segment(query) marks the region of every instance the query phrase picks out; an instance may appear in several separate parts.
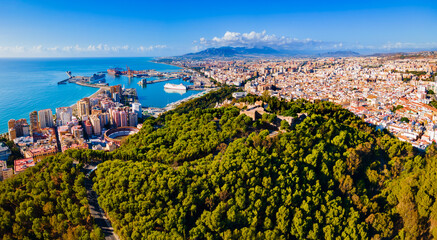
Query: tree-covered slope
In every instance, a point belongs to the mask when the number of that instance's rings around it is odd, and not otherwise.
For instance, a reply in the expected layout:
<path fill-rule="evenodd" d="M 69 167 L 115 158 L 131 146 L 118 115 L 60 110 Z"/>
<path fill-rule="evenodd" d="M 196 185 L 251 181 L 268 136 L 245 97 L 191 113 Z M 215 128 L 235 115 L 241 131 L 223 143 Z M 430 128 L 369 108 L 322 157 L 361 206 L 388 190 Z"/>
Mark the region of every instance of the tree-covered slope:
<path fill-rule="evenodd" d="M 80 162 L 105 161 L 98 166 L 94 180 L 94 188 L 99 195 L 99 203 L 108 215 L 118 234 L 124 239 L 398 239 L 431 239 L 437 237 L 437 190 L 433 183 L 437 181 L 437 148 L 432 144 L 425 154 L 417 151 L 409 144 L 398 140 L 385 131 L 378 131 L 347 110 L 328 102 L 309 103 L 303 100 L 287 102 L 275 98 L 250 96 L 237 101 L 253 103 L 262 99 L 267 105 L 265 114 L 255 121 L 243 114 L 235 107 L 210 108 L 231 94 L 236 89 L 224 88 L 219 91 L 189 102 L 157 119 L 147 119 L 139 133 L 128 138 L 121 148 L 111 153 L 88 150 L 72 150 L 47 159 L 9 180 L 0 183 L 0 232 L 2 239 L 97 239 L 102 237 L 100 230 L 95 228 L 89 213 L 80 165 L 74 166 L 73 159 Z M 280 115 L 297 117 L 301 112 L 308 116 L 290 127 L 274 118 Z"/>
<path fill-rule="evenodd" d="M 16 176 L 0 183 L 0 235 L 2 239 L 101 239 L 103 236 L 98 228 L 93 228 L 93 220 L 90 216 L 88 206 L 88 201 L 86 197 L 86 190 L 83 184 L 84 178 L 84 174 L 80 172 L 80 166 L 73 166 L 73 160 L 63 155 L 47 158 L 35 166 Z"/>
<path fill-rule="evenodd" d="M 254 122 L 245 115 L 239 115 L 237 108 L 199 109 L 186 113 L 169 114 L 163 119 L 146 121 L 140 133 L 132 137 L 112 157 L 119 160 L 107 161 L 100 165 L 95 177 L 95 186 L 101 205 L 107 212 L 119 234 L 126 239 L 163 238 L 194 239 L 350 239 L 389 238 L 411 236 L 407 225 L 406 214 L 402 215 L 399 205 L 387 186 L 391 184 L 396 185 L 403 175 L 416 170 L 415 163 L 425 161 L 409 144 L 399 141 L 385 132 L 377 131 L 350 112 L 330 103 L 320 102 L 312 104 L 304 101 L 286 102 L 273 98 L 264 97 L 272 114 L 294 115 L 305 112 L 309 117 L 286 132 L 272 134 L 265 128 L 271 124 L 268 116 Z M 249 97 L 241 101 L 256 101 L 259 97 Z M 418 228 L 427 229 L 418 223 Z"/>

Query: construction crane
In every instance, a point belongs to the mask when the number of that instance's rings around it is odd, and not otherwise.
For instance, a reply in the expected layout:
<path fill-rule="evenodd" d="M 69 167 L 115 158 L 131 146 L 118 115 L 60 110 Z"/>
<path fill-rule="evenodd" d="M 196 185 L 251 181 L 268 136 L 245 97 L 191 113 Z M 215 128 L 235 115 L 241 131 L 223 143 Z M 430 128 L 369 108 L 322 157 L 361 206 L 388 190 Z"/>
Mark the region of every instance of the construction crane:
<path fill-rule="evenodd" d="M 133 75 L 133 73 L 127 65 L 126 66 L 127 72 L 127 76 L 130 77 L 134 76 Z"/>

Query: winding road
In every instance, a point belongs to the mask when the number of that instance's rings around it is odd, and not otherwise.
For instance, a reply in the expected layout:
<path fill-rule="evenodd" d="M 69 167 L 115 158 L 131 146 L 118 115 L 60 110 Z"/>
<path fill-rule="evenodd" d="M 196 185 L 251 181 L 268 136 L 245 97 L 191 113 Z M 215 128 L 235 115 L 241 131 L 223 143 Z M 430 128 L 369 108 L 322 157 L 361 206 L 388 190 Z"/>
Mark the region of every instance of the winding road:
<path fill-rule="evenodd" d="M 89 204 L 89 207 L 91 215 L 94 219 L 96 224 L 101 228 L 105 236 L 105 240 L 120 240 L 119 236 L 115 233 L 111 223 L 107 217 L 103 209 L 99 206 L 97 198 L 98 197 L 97 193 L 93 189 L 93 182 L 88 176 L 85 180 L 85 185 L 87 192 L 87 196 Z M 85 173 L 87 173 L 93 169 L 98 165 L 96 164 L 92 164 L 84 166 Z"/>

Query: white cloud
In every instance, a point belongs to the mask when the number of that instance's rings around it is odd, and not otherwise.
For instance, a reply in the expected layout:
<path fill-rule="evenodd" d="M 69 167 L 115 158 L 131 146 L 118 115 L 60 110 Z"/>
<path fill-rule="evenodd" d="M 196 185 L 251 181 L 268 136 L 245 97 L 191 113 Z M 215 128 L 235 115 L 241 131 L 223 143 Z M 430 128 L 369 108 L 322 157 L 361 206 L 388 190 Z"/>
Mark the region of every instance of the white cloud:
<path fill-rule="evenodd" d="M 344 43 L 343 48 L 356 50 L 364 52 L 371 52 L 375 53 L 380 52 L 388 52 L 411 51 L 419 51 L 436 50 L 437 48 L 437 42 L 418 43 L 404 42 L 386 42 L 388 43 L 384 43 L 377 45 L 375 44 L 369 45 L 358 43 L 345 44 Z"/>
<path fill-rule="evenodd" d="M 0 46 L 0 52 L 4 52 L 17 53 L 21 53 L 25 52 L 25 48 L 22 46 L 15 46 L 11 47 L 5 46 Z"/>
<path fill-rule="evenodd" d="M 398 42 L 393 43 L 389 42 L 381 46 L 381 49 L 389 50 L 396 49 L 433 49 L 437 48 L 437 42 L 419 43 Z"/>
<path fill-rule="evenodd" d="M 137 50 L 141 52 L 147 52 L 152 51 L 158 49 L 164 49 L 168 47 L 165 45 L 155 45 L 153 46 L 146 47 L 142 46 L 138 47 Z"/>
<path fill-rule="evenodd" d="M 349 43 L 324 41 L 309 39 L 300 39 L 283 36 L 278 36 L 274 34 L 267 34 L 266 31 L 243 33 L 227 31 L 222 37 L 214 37 L 211 39 L 207 39 L 203 37 L 198 40 L 193 42 L 194 46 L 191 50 L 198 51 L 212 47 L 221 47 L 225 46 L 240 47 L 268 47 L 285 50 L 312 50 L 316 51 L 345 50 L 355 50 L 381 52 L 405 51 L 424 50 L 433 50 L 437 49 L 437 42 L 419 43 L 397 42 L 393 43 L 389 42 L 377 45 L 369 45 L 358 43 Z"/>
<path fill-rule="evenodd" d="M 198 49 L 213 47 L 221 47 L 225 46 L 240 47 L 269 47 L 281 49 L 294 50 L 305 50 L 309 49 L 316 50 L 331 49 L 342 48 L 343 44 L 336 42 L 327 42 L 309 39 L 309 38 L 301 40 L 301 39 L 287 37 L 285 36 L 278 36 L 274 34 L 268 35 L 266 31 L 258 32 L 253 31 L 248 33 L 244 33 L 234 32 L 227 31 L 222 37 L 214 37 L 209 40 L 203 37 L 196 41 L 194 43 Z"/>
<path fill-rule="evenodd" d="M 76 45 L 58 46 L 49 46 L 37 45 L 29 47 L 27 46 L 0 46 L 0 56 L 6 57 L 11 56 L 11 57 L 30 56 L 46 56 L 81 55 L 92 54 L 90 55 L 120 54 L 139 54 L 143 52 L 152 52 L 158 49 L 163 49 L 168 47 L 165 45 L 155 45 L 147 47 L 142 46 L 138 47 L 132 47 L 128 45 L 113 46 L 106 44 L 91 44 L 87 46 L 81 46 L 77 44 Z"/>

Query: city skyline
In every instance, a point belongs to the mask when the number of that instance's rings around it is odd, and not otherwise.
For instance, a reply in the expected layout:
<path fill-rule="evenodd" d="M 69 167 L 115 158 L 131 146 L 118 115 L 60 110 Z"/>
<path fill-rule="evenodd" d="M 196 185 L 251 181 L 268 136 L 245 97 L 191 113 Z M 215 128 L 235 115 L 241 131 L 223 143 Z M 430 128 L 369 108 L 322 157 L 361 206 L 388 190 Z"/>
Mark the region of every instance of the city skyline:
<path fill-rule="evenodd" d="M 366 5 L 342 1 L 328 2 L 317 1 L 309 3 L 293 1 L 277 1 L 267 4 L 261 1 L 250 1 L 207 3 L 198 1 L 182 2 L 169 1 L 165 2 L 151 2 L 129 1 L 125 3 L 114 1 L 78 1 L 66 3 L 48 0 L 44 1 L 18 1 L 4 0 L 0 12 L 0 57 L 82 57 L 173 56 L 193 52 L 211 47 L 232 46 L 257 47 L 262 46 L 292 50 L 330 51 L 335 50 L 351 50 L 364 53 L 433 50 L 437 49 L 437 33 L 432 31 L 437 19 L 437 3 L 430 1 L 368 1 Z"/>

